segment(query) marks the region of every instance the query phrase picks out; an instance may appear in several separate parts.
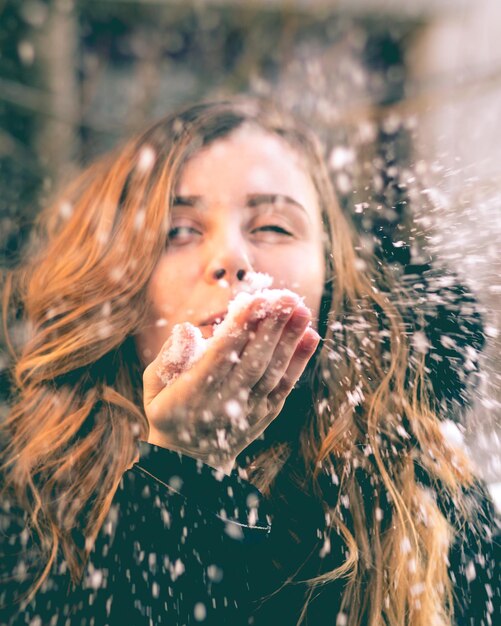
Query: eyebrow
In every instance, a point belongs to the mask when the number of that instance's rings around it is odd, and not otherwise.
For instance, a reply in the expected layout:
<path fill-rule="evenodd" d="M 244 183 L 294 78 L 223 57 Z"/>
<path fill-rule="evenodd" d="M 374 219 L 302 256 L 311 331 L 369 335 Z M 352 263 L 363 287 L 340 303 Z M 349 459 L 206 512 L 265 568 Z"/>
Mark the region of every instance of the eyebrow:
<path fill-rule="evenodd" d="M 299 208 L 306 213 L 305 207 L 300 203 L 291 197 L 287 195 L 283 194 L 251 194 L 247 196 L 247 201 L 246 205 L 249 207 L 254 207 L 258 206 L 262 204 L 290 204 Z"/>
<path fill-rule="evenodd" d="M 284 194 L 266 194 L 256 193 L 246 195 L 246 207 L 257 207 L 264 204 L 289 204 L 297 207 L 307 214 L 305 207 L 300 203 L 289 196 Z M 173 207 L 182 206 L 197 208 L 203 208 L 204 206 L 202 196 L 196 195 L 192 195 L 188 196 L 175 196 L 173 200 Z"/>
<path fill-rule="evenodd" d="M 196 208 L 201 208 L 203 203 L 201 196 L 176 196 L 173 198 L 172 207 L 181 206 L 186 206 Z"/>

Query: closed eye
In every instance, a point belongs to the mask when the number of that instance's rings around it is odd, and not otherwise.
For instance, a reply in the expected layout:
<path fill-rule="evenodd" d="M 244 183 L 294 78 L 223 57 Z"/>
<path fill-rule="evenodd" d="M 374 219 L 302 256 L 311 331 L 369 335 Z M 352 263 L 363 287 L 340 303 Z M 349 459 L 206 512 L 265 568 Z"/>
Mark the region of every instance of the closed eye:
<path fill-rule="evenodd" d="M 277 225 L 264 225 L 266 226 L 259 227 L 253 230 L 257 231 L 261 231 L 274 232 L 284 234 L 292 237 L 292 233 L 291 233 L 285 229 Z"/>

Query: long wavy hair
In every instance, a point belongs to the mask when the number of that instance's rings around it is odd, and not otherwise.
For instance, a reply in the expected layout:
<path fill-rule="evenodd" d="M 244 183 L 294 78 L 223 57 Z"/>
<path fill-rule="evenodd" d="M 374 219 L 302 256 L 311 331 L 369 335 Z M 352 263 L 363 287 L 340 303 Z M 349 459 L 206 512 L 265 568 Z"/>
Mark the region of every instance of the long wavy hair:
<path fill-rule="evenodd" d="M 183 164 L 201 148 L 248 122 L 281 137 L 303 156 L 318 193 L 325 232 L 325 262 L 327 273 L 320 324 L 323 339 L 310 368 L 311 410 L 304 417 L 296 444 L 304 464 L 304 488 L 311 489 L 323 503 L 326 476 L 339 483 L 339 493 L 349 495 L 350 521 L 343 517 L 341 501 L 326 504 L 326 533 L 339 528 L 347 548 L 345 562 L 309 582 L 312 592 L 341 577 L 346 581 L 341 603 L 348 625 L 443 626 L 452 624 L 452 589 L 445 558 L 454 533 L 433 497 L 416 481 L 416 467 L 425 468 L 433 484 L 461 503 L 461 491 L 473 481 L 467 459 L 443 439 L 421 352 L 413 352 L 398 301 L 397 289 L 377 264 L 359 260 L 355 252 L 354 235 L 333 193 L 320 145 L 306 127 L 273 106 L 255 100 L 237 100 L 196 105 L 163 119 L 90 166 L 40 215 L 26 261 L 5 278 L 4 319 L 7 328 L 16 316 L 23 319 L 28 333 L 22 346 L 14 346 L 13 393 L 10 411 L 2 427 L 7 442 L 2 453 L 5 488 L 27 512 L 41 552 L 30 593 L 31 598 L 49 574 L 59 552 L 66 560 L 74 583 L 78 581 L 95 538 L 107 514 L 122 474 L 134 461 L 138 439 L 147 439 L 148 425 L 143 409 L 141 369 L 133 338 L 145 318 L 147 283 L 165 248 L 169 224 L 169 207 Z M 267 493 L 272 493 L 277 476 L 286 471 L 292 445 L 272 441 L 255 455 L 248 467 L 249 476 Z M 374 496 L 364 502 L 362 481 L 370 477 Z M 298 624 L 307 615 L 308 597 Z M 423 586 L 416 602 L 416 585 Z"/>

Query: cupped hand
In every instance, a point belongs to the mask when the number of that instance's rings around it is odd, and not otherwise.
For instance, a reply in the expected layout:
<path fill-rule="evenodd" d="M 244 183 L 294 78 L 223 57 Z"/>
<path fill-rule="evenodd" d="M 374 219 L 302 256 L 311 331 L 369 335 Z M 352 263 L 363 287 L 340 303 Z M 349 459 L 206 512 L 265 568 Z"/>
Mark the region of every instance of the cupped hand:
<path fill-rule="evenodd" d="M 234 331 L 213 338 L 203 356 L 188 370 L 184 372 L 170 385 L 165 387 L 157 374 L 163 350 L 168 346 L 168 340 L 154 361 L 146 368 L 143 376 L 144 392 L 144 408 L 150 427 L 148 442 L 164 447 L 178 450 L 226 472 L 230 471 L 238 454 L 260 435 L 281 411 L 285 401 L 318 346 L 319 336 L 309 325 L 311 312 L 292 295 L 282 295 L 272 306 L 263 319 L 258 319 L 263 303 L 263 298 L 254 299 L 236 318 Z"/>

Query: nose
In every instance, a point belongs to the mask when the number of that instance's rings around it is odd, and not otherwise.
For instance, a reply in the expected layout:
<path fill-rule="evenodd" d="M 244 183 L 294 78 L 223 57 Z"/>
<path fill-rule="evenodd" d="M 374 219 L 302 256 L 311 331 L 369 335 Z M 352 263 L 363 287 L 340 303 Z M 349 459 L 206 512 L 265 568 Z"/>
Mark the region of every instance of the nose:
<path fill-rule="evenodd" d="M 246 249 L 245 241 L 234 233 L 230 233 L 224 238 L 219 238 L 206 268 L 205 275 L 207 282 L 213 283 L 223 279 L 232 284 L 236 282 L 242 281 L 247 273 L 253 270 L 253 268 Z"/>
<path fill-rule="evenodd" d="M 220 280 L 224 278 L 225 278 L 227 271 L 223 268 L 219 268 L 214 271 L 214 276 L 216 280 Z M 243 269 L 238 269 L 236 273 L 236 277 L 239 281 L 243 280 L 247 272 Z"/>

